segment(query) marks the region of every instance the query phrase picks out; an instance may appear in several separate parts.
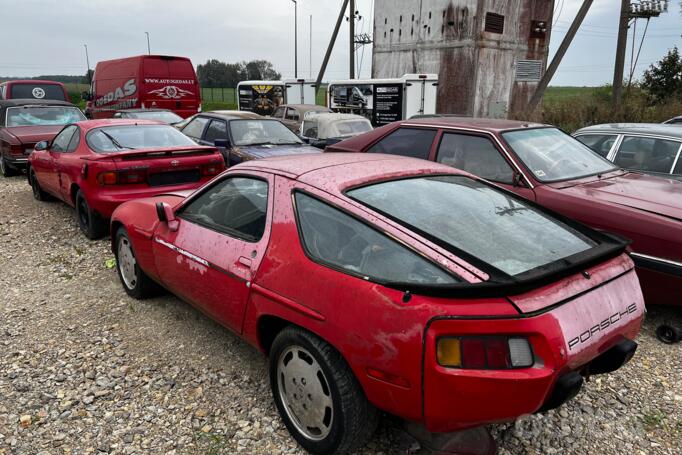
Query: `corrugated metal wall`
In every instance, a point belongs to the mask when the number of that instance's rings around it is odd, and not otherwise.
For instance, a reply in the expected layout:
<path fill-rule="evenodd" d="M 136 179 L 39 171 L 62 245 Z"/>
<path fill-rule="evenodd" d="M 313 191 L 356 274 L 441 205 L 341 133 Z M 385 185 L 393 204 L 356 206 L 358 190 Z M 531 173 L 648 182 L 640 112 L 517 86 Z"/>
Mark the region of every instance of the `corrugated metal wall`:
<path fill-rule="evenodd" d="M 438 73 L 440 78 L 438 112 L 488 117 L 501 117 L 512 111 L 522 111 L 537 85 L 535 61 L 540 61 L 543 73 L 546 66 L 553 0 L 375 0 L 373 78 L 398 77 L 406 73 Z M 532 61 L 523 63 L 522 81 L 516 81 L 516 69 L 517 61 Z M 486 31 L 486 15 L 493 13 L 489 18 L 488 31 Z"/>

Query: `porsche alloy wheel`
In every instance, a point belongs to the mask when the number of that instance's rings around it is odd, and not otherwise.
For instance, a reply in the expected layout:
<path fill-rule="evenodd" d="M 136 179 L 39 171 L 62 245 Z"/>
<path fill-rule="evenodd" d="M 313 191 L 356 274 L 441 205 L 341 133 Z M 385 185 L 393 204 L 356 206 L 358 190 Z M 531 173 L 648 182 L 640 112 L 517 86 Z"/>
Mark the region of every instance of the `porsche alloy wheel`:
<path fill-rule="evenodd" d="M 368 402 L 360 385 L 345 360 L 332 346 L 313 334 L 297 327 L 291 326 L 281 331 L 275 339 L 270 350 L 270 381 L 276 406 L 288 430 L 301 446 L 313 454 L 347 453 L 363 446 L 375 430 L 378 420 L 378 411 Z"/>
<path fill-rule="evenodd" d="M 137 282 L 137 275 L 136 270 L 137 264 L 133 254 L 129 239 L 125 236 L 121 236 L 118 241 L 117 262 L 120 272 L 123 284 L 129 289 L 135 289 Z"/>
<path fill-rule="evenodd" d="M 161 289 L 140 267 L 136 258 L 134 248 L 126 230 L 122 227 L 115 233 L 115 243 L 116 267 L 118 275 L 126 293 L 132 297 L 138 299 L 145 299 L 159 294 Z"/>
<path fill-rule="evenodd" d="M 332 399 L 328 381 L 320 365 L 306 349 L 300 346 L 290 346 L 280 354 L 277 366 L 278 388 L 279 396 L 283 403 L 286 413 L 298 431 L 310 440 L 317 441 L 324 439 L 330 432 L 334 416 Z"/>

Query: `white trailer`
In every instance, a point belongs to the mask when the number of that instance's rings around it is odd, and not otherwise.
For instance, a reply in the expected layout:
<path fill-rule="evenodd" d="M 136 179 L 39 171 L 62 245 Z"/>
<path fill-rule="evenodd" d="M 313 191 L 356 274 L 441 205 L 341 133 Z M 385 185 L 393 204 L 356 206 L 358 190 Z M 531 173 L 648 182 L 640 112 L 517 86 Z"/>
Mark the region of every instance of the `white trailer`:
<path fill-rule="evenodd" d="M 436 114 L 438 75 L 434 74 L 406 74 L 400 78 L 390 79 L 359 79 L 330 81 L 327 91 L 327 105 L 336 112 L 360 114 L 368 118 L 374 126 L 381 126 L 395 121 L 407 119 L 415 115 Z"/>
<path fill-rule="evenodd" d="M 243 81 L 238 84 L 237 89 L 238 110 L 255 112 L 262 115 L 271 115 L 277 107 L 283 104 L 315 104 L 316 96 L 315 81 L 302 79 L 291 79 L 293 80 L 275 81 Z"/>

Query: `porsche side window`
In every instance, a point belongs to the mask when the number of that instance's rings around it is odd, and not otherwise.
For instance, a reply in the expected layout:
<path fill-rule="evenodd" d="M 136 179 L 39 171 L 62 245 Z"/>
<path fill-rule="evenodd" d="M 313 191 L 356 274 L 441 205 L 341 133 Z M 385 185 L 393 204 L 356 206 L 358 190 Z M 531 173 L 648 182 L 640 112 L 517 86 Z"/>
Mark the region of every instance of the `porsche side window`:
<path fill-rule="evenodd" d="M 603 135 L 591 134 L 589 135 L 585 135 L 577 136 L 576 139 L 582 143 L 587 146 L 602 157 L 607 158 L 611 149 L 613 145 L 617 139 L 617 135 Z"/>
<path fill-rule="evenodd" d="M 56 152 L 67 152 L 69 144 L 75 131 L 77 130 L 77 127 L 72 125 L 72 126 L 67 127 L 58 134 L 53 141 L 50 150 Z"/>
<path fill-rule="evenodd" d="M 185 135 L 193 139 L 197 140 L 201 139 L 203 131 L 209 119 L 205 117 L 197 117 L 189 123 L 182 131 Z"/>
<path fill-rule="evenodd" d="M 266 222 L 268 190 L 268 184 L 264 181 L 256 179 L 240 177 L 226 178 L 214 185 L 182 209 L 180 217 L 186 220 L 220 232 L 254 242 L 260 240 L 265 232 Z"/>
<path fill-rule="evenodd" d="M 437 157 L 438 162 L 457 168 L 489 180 L 501 183 L 511 184 L 513 180 L 513 171 L 508 163 L 488 138 L 470 135 L 445 133 L 439 146 Z"/>
<path fill-rule="evenodd" d="M 437 132 L 434 130 L 410 128 L 400 128 L 382 139 L 368 150 L 368 153 L 383 153 L 424 159 L 428 159 L 430 150 Z"/>
<path fill-rule="evenodd" d="M 326 265 L 343 270 L 363 278 L 388 284 L 393 283 L 444 284 L 460 281 L 453 276 L 407 248 L 352 217 L 316 199 L 301 193 L 296 193 L 295 198 L 299 225 L 304 245 L 308 253 L 314 260 Z"/>

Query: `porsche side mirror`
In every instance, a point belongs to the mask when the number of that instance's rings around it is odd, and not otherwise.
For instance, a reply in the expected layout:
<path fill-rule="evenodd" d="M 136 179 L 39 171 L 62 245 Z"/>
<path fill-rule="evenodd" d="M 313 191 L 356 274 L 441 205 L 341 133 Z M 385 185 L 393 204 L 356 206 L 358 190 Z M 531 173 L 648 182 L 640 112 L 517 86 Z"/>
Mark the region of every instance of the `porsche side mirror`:
<path fill-rule="evenodd" d="M 37 143 L 34 148 L 37 151 L 43 151 L 48 149 L 49 147 L 49 141 L 41 141 Z"/>
<path fill-rule="evenodd" d="M 225 139 L 215 139 L 214 144 L 216 147 L 223 148 L 228 148 L 230 147 L 230 143 L 229 140 Z"/>
<path fill-rule="evenodd" d="M 179 227 L 179 221 L 175 217 L 174 213 L 170 205 L 166 203 L 158 202 L 156 205 L 157 216 L 160 222 L 167 224 L 170 231 L 173 232 L 177 231 Z"/>

